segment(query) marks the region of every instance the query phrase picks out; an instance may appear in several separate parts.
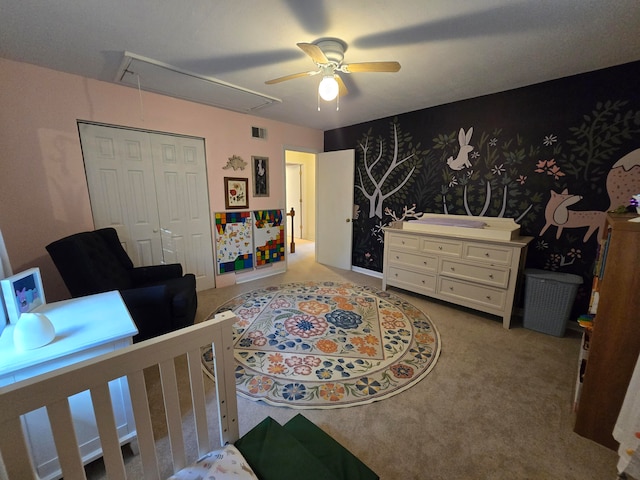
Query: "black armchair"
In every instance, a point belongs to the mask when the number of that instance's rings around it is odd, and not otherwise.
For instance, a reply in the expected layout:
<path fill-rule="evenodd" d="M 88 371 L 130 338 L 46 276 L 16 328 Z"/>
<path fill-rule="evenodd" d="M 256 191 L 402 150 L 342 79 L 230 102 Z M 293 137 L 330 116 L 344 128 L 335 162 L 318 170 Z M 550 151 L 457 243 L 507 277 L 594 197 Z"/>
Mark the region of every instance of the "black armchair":
<path fill-rule="evenodd" d="M 194 324 L 197 305 L 196 283 L 194 274 L 183 274 L 181 264 L 175 264 L 135 267 L 121 244 L 116 231 L 112 228 L 104 228 L 93 231 L 78 233 L 50 243 L 46 248 L 72 296 L 77 297 L 115 290 L 119 291 L 139 331 L 134 338 L 134 342 L 140 341 Z"/>

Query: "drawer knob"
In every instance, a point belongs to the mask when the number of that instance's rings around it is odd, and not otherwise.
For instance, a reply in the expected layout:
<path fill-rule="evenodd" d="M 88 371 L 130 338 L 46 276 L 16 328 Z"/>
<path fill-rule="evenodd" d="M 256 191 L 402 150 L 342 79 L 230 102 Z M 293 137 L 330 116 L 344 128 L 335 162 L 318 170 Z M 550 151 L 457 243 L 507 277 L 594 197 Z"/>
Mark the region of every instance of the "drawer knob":
<path fill-rule="evenodd" d="M 442 246 L 438 246 L 438 249 L 441 250 L 444 248 Z"/>
<path fill-rule="evenodd" d="M 489 278 L 492 279 L 494 278 L 494 275 L 493 274 L 489 274 Z"/>
<path fill-rule="evenodd" d="M 455 268 L 454 267 L 450 267 L 451 272 L 452 271 L 455 271 Z"/>
<path fill-rule="evenodd" d="M 400 260 L 398 259 L 401 258 L 397 255 L 396 254 L 396 259 Z"/>
<path fill-rule="evenodd" d="M 490 253 L 489 252 L 485 252 L 485 256 L 488 257 L 490 257 Z"/>
<path fill-rule="evenodd" d="M 425 280 L 423 280 L 425 279 L 421 280 L 422 284 L 425 284 Z"/>
<path fill-rule="evenodd" d="M 452 291 L 455 289 L 453 288 L 455 287 L 451 286 L 448 288 Z"/>
<path fill-rule="evenodd" d="M 491 296 L 489 295 L 487 295 L 486 298 L 487 300 L 491 300 Z"/>
<path fill-rule="evenodd" d="M 405 242 L 403 239 L 401 242 L 404 246 Z"/>
<path fill-rule="evenodd" d="M 423 264 L 426 265 L 427 265 L 427 261 L 423 261 Z"/>
<path fill-rule="evenodd" d="M 398 277 L 398 274 L 396 273 L 393 275 L 396 277 Z"/>

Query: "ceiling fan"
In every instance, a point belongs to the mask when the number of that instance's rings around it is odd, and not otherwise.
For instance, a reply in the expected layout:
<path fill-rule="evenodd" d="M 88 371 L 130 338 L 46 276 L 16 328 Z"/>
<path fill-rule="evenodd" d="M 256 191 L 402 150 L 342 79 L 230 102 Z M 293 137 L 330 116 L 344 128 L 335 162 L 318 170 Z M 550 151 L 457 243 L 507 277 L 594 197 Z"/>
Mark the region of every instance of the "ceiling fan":
<path fill-rule="evenodd" d="M 318 93 L 323 100 L 330 101 L 339 96 L 347 95 L 348 91 L 339 73 L 380 72 L 398 72 L 401 67 L 399 63 L 394 61 L 376 62 L 367 62 L 343 64 L 344 54 L 346 47 L 346 43 L 338 39 L 324 39 L 311 43 L 297 43 L 298 47 L 313 60 L 317 67 L 316 70 L 292 74 L 266 81 L 269 85 L 306 76 L 314 76 L 320 74 L 324 77 L 319 85 Z"/>

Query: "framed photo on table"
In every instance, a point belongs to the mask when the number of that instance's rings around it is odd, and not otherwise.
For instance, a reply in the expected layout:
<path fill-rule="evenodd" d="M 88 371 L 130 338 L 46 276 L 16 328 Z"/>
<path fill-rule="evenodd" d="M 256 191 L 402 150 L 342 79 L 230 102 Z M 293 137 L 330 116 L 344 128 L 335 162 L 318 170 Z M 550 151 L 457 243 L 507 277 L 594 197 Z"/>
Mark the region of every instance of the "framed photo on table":
<path fill-rule="evenodd" d="M 248 200 L 248 179 L 244 178 L 224 177 L 225 195 L 225 209 L 247 209 L 249 205 Z"/>
<path fill-rule="evenodd" d="M 253 197 L 269 197 L 269 170 L 268 165 L 269 159 L 266 157 L 252 156 L 252 160 L 253 178 L 254 182 L 253 187 Z"/>
<path fill-rule="evenodd" d="M 38 307 L 46 303 L 40 272 L 39 268 L 35 267 L 24 271 L 15 275 L 0 280 L 0 284 L 2 289 L 2 293 L 10 323 L 16 324 L 21 314 L 33 311 Z"/>

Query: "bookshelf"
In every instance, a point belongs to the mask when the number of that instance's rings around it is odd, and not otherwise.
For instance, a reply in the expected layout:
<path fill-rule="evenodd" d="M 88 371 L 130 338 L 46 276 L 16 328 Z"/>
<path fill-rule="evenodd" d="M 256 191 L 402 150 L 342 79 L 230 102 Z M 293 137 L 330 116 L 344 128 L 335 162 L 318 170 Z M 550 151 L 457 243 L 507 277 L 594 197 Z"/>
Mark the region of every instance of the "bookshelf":
<path fill-rule="evenodd" d="M 618 444 L 611 435 L 640 351 L 640 276 L 637 269 L 640 264 L 640 223 L 628 221 L 638 216 L 631 214 L 608 214 L 596 267 L 590 313 L 595 314 L 592 330 L 588 336 L 588 357 L 584 358 L 582 386 L 576 393 L 576 419 L 574 432 L 617 451 Z"/>

